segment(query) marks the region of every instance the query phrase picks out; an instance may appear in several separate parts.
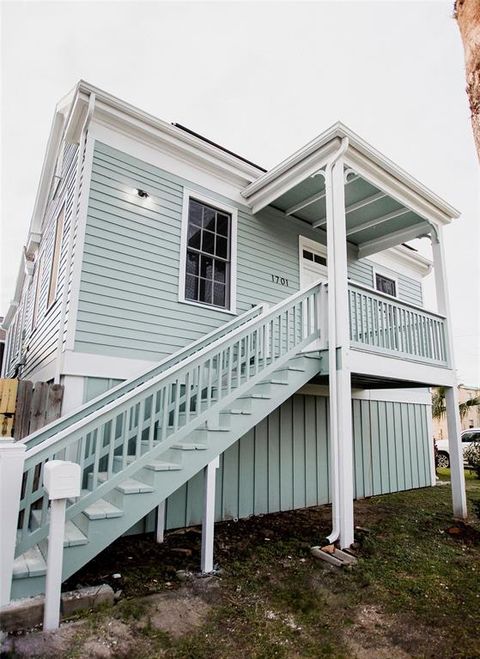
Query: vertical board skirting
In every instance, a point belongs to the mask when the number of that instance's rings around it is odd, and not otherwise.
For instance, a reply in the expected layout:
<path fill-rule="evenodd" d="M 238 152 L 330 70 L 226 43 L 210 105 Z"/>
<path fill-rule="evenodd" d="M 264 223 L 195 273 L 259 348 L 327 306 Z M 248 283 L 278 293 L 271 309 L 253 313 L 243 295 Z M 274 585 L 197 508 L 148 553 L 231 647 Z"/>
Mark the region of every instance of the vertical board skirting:
<path fill-rule="evenodd" d="M 222 454 L 217 476 L 215 521 L 228 520 L 325 504 L 330 502 L 330 486 L 328 438 L 328 397 L 296 394 L 288 400 Z M 424 404 L 352 399 L 354 470 L 354 494 L 356 499 L 408 489 L 430 486 L 432 479 L 427 417 L 431 409 Z M 166 500 L 166 529 L 179 528 L 201 524 L 202 510 L 203 472 L 199 472 Z M 85 378 L 85 399 L 96 395 L 117 383 L 103 378 Z M 130 533 L 152 532 L 155 528 L 155 513 L 151 512 L 142 522 L 131 529 Z"/>

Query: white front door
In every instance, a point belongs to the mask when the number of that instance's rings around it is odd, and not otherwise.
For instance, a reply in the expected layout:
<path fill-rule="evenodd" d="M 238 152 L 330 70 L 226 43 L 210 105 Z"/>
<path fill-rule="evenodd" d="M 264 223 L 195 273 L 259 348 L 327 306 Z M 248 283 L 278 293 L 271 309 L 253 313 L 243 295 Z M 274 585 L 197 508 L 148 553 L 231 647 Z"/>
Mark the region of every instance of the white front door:
<path fill-rule="evenodd" d="M 300 287 L 303 289 L 318 281 L 327 281 L 327 260 L 326 255 L 327 251 L 325 246 L 302 236 L 299 237 L 300 259 Z"/>

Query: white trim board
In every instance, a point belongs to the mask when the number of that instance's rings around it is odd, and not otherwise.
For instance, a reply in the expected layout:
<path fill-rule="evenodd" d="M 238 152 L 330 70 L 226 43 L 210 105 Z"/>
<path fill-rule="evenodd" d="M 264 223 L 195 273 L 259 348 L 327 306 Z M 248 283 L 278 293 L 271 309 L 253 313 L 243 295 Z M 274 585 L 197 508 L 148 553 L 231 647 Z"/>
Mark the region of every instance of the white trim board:
<path fill-rule="evenodd" d="M 377 401 L 384 402 L 398 402 L 420 404 L 431 405 L 432 402 L 430 390 L 426 388 L 413 389 L 375 389 L 371 390 L 365 389 L 352 389 L 352 399 Z M 300 394 L 327 397 L 329 396 L 329 389 L 327 385 L 323 385 L 307 384 L 296 393 Z"/>
<path fill-rule="evenodd" d="M 64 354 L 63 366 L 61 370 L 61 376 L 69 375 L 74 376 L 97 377 L 125 380 L 139 375 L 156 365 L 159 360 L 151 361 L 125 358 L 78 352 L 67 350 Z"/>

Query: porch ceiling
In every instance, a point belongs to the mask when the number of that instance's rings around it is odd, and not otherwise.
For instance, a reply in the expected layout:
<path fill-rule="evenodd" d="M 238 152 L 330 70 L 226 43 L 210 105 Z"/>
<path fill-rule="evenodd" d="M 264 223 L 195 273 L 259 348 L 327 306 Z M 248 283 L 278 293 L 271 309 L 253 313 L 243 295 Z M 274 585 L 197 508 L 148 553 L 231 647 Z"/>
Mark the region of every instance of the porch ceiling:
<path fill-rule="evenodd" d="M 345 196 L 346 228 L 348 241 L 357 246 L 363 256 L 385 248 L 387 243 L 391 246 L 430 233 L 431 227 L 427 220 L 351 170 L 346 169 Z M 316 175 L 299 183 L 270 203 L 270 205 L 282 211 L 289 217 L 295 217 L 309 224 L 314 228 L 321 231 L 326 231 L 326 201 L 324 176 Z"/>
<path fill-rule="evenodd" d="M 325 169 L 328 162 L 338 151 L 341 144 L 347 142 L 347 147 L 343 156 L 345 168 L 345 204 L 347 240 L 358 248 L 359 258 L 430 233 L 433 226 L 449 223 L 452 218 L 460 216 L 457 211 L 381 154 L 341 123 L 337 123 L 324 133 L 249 185 L 242 193 L 255 214 L 267 206 L 271 206 L 283 212 L 288 217 L 298 218 L 320 231 L 326 231 Z"/>

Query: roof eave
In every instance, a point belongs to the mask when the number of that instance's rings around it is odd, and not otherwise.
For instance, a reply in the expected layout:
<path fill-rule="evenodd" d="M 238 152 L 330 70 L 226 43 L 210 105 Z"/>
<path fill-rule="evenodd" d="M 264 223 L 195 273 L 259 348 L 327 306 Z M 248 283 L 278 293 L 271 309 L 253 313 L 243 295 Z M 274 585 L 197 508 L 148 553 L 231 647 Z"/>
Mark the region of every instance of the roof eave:
<path fill-rule="evenodd" d="M 380 168 L 386 173 L 405 186 L 435 208 L 442 217 L 442 221 L 446 223 L 460 216 L 460 212 L 426 187 L 386 157 L 341 122 L 337 122 L 317 137 L 246 187 L 242 192 L 242 196 L 249 202 L 254 196 L 261 196 L 263 190 L 269 186 L 274 186 L 277 180 L 285 176 L 306 159 L 311 158 L 317 153 L 321 159 L 327 145 L 347 137 L 349 141 L 349 146 L 345 156 L 357 152 L 366 159 Z"/>

